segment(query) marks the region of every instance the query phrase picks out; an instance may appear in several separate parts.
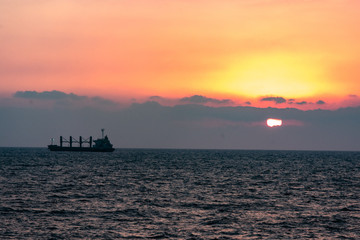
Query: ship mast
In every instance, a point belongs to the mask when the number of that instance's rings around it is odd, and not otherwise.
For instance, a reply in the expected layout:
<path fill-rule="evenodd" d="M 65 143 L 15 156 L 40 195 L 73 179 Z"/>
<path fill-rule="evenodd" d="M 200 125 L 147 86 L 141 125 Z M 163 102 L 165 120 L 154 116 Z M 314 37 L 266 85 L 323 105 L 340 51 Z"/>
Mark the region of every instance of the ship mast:
<path fill-rule="evenodd" d="M 106 129 L 103 128 L 101 129 L 102 133 L 102 139 L 104 139 L 104 130 Z"/>

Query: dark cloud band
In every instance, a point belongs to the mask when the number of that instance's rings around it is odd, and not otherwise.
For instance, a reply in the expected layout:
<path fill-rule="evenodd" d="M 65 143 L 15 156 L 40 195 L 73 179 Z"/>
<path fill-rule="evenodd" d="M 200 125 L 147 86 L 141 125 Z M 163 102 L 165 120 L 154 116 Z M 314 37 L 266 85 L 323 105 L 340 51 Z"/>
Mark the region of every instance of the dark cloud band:
<path fill-rule="evenodd" d="M 66 100 L 75 101 L 88 101 L 96 104 L 103 105 L 116 105 L 117 103 L 112 101 L 108 99 L 97 96 L 93 97 L 83 96 L 72 93 L 67 93 L 55 90 L 51 91 L 45 91 L 41 92 L 33 91 L 18 91 L 12 95 L 14 96 L 12 97 L 19 98 L 35 100 L 47 100 L 62 101 Z"/>
<path fill-rule="evenodd" d="M 204 96 L 198 95 L 194 95 L 190 97 L 185 97 L 180 99 L 180 102 L 186 103 L 199 104 L 204 104 L 208 103 L 213 104 L 231 104 L 235 103 L 231 100 L 229 99 L 221 99 L 221 100 L 213 98 L 209 98 Z"/>
<path fill-rule="evenodd" d="M 266 101 L 275 102 L 277 104 L 286 103 L 286 99 L 282 97 L 264 97 L 266 98 L 263 98 L 259 101 Z"/>

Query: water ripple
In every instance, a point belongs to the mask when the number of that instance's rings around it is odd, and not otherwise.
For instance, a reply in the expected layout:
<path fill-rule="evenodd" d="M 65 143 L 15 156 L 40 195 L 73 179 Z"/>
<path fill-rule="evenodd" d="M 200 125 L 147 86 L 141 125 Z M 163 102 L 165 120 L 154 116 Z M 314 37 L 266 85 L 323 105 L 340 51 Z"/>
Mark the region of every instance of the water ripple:
<path fill-rule="evenodd" d="M 55 153 L 42 149 L 0 148 L 0 239 L 7 239 L 360 239 L 360 153 L 352 152 L 245 151 L 175 150 L 119 150 L 113 153 Z"/>

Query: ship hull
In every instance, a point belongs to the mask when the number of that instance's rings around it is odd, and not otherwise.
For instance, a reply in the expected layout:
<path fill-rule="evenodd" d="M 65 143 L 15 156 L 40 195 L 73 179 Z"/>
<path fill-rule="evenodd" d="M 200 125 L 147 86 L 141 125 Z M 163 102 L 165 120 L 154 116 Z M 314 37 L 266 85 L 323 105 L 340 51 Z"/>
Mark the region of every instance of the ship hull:
<path fill-rule="evenodd" d="M 63 151 L 80 152 L 112 152 L 116 149 L 112 148 L 102 148 L 84 147 L 64 147 L 56 145 L 48 145 L 48 149 L 51 151 Z"/>

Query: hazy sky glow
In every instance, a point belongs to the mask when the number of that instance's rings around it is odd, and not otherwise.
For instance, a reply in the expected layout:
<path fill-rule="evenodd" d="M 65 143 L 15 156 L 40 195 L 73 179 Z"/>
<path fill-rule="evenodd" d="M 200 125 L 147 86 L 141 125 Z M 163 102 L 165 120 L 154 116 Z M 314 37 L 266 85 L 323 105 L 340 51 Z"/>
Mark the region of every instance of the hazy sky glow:
<path fill-rule="evenodd" d="M 109 96 L 113 99 L 147 97 L 155 95 L 170 98 L 178 98 L 198 94 L 214 97 L 234 99 L 236 103 L 266 96 L 278 96 L 303 100 L 322 99 L 328 103 L 341 101 L 351 94 L 360 94 L 360 46 L 357 42 L 360 38 L 360 17 L 358 13 L 360 2 L 355 0 L 297 1 L 268 0 L 234 1 L 168 1 L 162 0 L 140 1 L 98 1 L 94 0 L 82 1 L 54 0 L 47 1 L 33 0 L 26 1 L 14 0 L 0 2 L 0 50 L 1 54 L 0 63 L 1 91 L 8 94 L 21 90 L 35 90 L 40 91 L 57 90 L 83 94 Z"/>
<path fill-rule="evenodd" d="M 70 0 L 1 0 L 0 6 L 0 111 L 4 114 L 10 109 L 35 109 L 45 116 L 56 110 L 65 111 L 70 115 L 79 114 L 76 109 L 86 108 L 111 113 L 122 110 L 129 119 L 136 119 L 132 111 L 139 111 L 139 115 L 148 117 L 147 121 L 155 121 L 156 116 L 144 114 L 151 110 L 159 110 L 165 119 L 169 113 L 187 112 L 193 114 L 191 105 L 203 105 L 200 113 L 204 115 L 195 120 L 173 119 L 169 122 L 159 121 L 169 132 L 183 128 L 188 129 L 190 136 L 196 126 L 209 127 L 213 130 L 226 126 L 226 131 L 233 132 L 240 126 L 254 136 L 253 145 L 229 142 L 220 147 L 239 148 L 319 148 L 360 149 L 354 142 L 356 131 L 344 130 L 343 143 L 330 145 L 322 144 L 320 136 L 337 125 L 318 131 L 318 145 L 312 147 L 308 139 L 317 139 L 313 136 L 303 136 L 292 145 L 286 145 L 289 139 L 278 145 L 256 145 L 256 136 L 261 137 L 260 127 L 264 127 L 266 118 L 286 116 L 281 129 L 291 128 L 306 129 L 315 135 L 317 127 L 330 116 L 336 119 L 343 109 L 350 107 L 356 109 L 348 114 L 357 120 L 360 103 L 360 0 L 291 1 L 277 0 L 201 0 L 197 1 L 179 0 L 85 0 L 74 1 Z M 134 129 L 134 139 L 141 138 L 144 142 L 134 142 L 125 146 L 162 147 L 161 143 L 169 143 L 169 147 L 190 147 L 180 141 L 191 142 L 186 137 L 172 138 L 174 142 L 162 141 L 168 137 L 165 133 L 161 141 L 149 144 L 133 124 L 125 129 Z M 227 118 L 231 111 L 246 111 L 245 115 L 253 120 Z M 4 131 L 15 126 L 10 114 L 7 120 L 1 119 Z M 193 147 L 216 147 L 217 141 L 199 144 L 201 137 Z M 292 111 L 302 111 L 301 120 L 292 115 Z M 89 122 L 86 130 L 108 126 L 92 126 Z M 326 111 L 318 115 L 310 111 L 318 109 Z M 352 119 L 349 127 L 360 129 Z M 38 137 L 54 137 L 45 132 Z M 280 116 L 276 114 L 279 109 L 286 111 Z M 113 121 L 109 126 L 115 131 L 116 125 Z M 341 117 L 341 124 L 347 124 L 347 120 Z M 148 105 L 149 101 L 161 106 Z M 302 140 L 310 145 L 301 146 Z M 115 134 L 121 142 L 120 132 Z M 220 138 L 223 134 L 213 133 Z M 204 139 L 211 139 L 204 133 Z M 37 117 L 28 115 L 31 120 Z M 36 145 L 44 145 L 38 141 Z M 58 129 L 65 131 L 65 127 Z"/>

